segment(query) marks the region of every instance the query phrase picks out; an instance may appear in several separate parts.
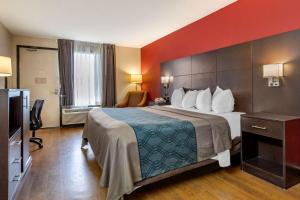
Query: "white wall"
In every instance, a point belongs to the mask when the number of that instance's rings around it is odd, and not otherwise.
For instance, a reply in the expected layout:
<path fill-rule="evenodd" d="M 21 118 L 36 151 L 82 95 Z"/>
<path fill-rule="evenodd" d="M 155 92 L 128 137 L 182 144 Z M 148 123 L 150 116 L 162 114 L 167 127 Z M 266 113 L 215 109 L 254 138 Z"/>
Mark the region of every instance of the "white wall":
<path fill-rule="evenodd" d="M 10 57 L 11 55 L 11 35 L 9 31 L 0 23 L 0 56 L 5 56 Z M 4 79 L 3 77 L 0 77 L 0 89 L 3 88 L 4 88 L 5 84 Z"/>
<path fill-rule="evenodd" d="M 116 46 L 116 80 L 117 102 L 118 102 L 125 96 L 127 92 L 131 90 L 135 90 L 135 85 L 130 83 L 130 74 L 132 73 L 137 74 L 141 73 L 141 56 L 139 48 L 135 48 Z M 55 39 L 36 38 L 30 37 L 13 35 L 12 40 L 12 57 L 13 75 L 8 81 L 8 86 L 11 88 L 17 88 L 16 77 L 16 46 L 19 45 L 40 46 L 45 47 L 57 48 L 57 40 Z"/>
<path fill-rule="evenodd" d="M 8 79 L 8 87 L 11 88 L 15 88 L 17 87 L 16 68 L 16 57 L 17 45 L 21 45 L 36 46 L 44 47 L 57 48 L 57 41 L 56 39 L 52 39 L 38 38 L 22 36 L 14 35 L 12 37 L 12 48 L 11 46 L 12 52 L 11 51 L 12 59 L 12 64 L 13 76 Z"/>
<path fill-rule="evenodd" d="M 120 102 L 127 92 L 136 89 L 136 85 L 130 83 L 130 74 L 140 74 L 141 72 L 141 52 L 139 48 L 122 47 L 118 46 L 116 48 L 116 84 L 117 102 Z"/>

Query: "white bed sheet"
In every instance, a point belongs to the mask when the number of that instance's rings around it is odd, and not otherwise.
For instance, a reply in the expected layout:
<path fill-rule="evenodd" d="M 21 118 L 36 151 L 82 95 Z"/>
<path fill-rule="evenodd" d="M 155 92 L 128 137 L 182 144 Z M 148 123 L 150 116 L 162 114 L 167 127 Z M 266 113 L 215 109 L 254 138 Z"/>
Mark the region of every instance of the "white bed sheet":
<path fill-rule="evenodd" d="M 216 113 L 212 111 L 208 112 L 201 112 L 195 108 L 191 108 L 187 109 L 185 108 L 181 108 L 175 107 L 171 105 L 168 105 L 165 107 L 169 107 L 177 109 L 187 110 L 189 111 L 201 113 L 215 115 L 220 116 L 226 119 L 230 127 L 231 133 L 231 138 L 233 139 L 237 137 L 241 136 L 241 115 L 246 113 L 241 112 L 237 112 L 221 113 Z M 228 150 L 225 151 L 220 153 L 217 153 L 219 154 L 211 159 L 213 159 L 218 160 L 220 167 L 227 167 L 231 165 L 230 158 L 230 151 Z"/>
<path fill-rule="evenodd" d="M 237 137 L 241 136 L 241 115 L 246 113 L 242 112 L 238 112 L 220 113 L 216 113 L 212 111 L 208 112 L 200 112 L 198 109 L 194 108 L 190 108 L 188 109 L 179 107 L 175 107 L 171 105 L 168 105 L 164 107 L 169 107 L 177 109 L 185 110 L 195 112 L 214 115 L 220 116 L 224 118 L 228 121 L 230 127 L 231 133 L 231 138 L 233 139 Z"/>

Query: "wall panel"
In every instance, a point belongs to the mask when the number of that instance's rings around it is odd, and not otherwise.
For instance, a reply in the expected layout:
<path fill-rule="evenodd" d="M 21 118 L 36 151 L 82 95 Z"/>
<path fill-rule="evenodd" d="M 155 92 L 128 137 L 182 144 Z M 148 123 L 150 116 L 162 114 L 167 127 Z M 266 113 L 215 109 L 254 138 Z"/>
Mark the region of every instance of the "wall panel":
<path fill-rule="evenodd" d="M 191 59 L 192 67 L 192 72 L 193 74 L 202 73 L 207 73 L 216 72 L 217 68 L 217 62 L 216 53 L 214 52 L 209 52 L 207 53 L 194 55 Z"/>
<path fill-rule="evenodd" d="M 253 42 L 253 91 L 254 111 L 262 111 L 280 113 L 295 115 L 300 115 L 300 65 L 300 53 L 299 49 L 300 45 L 300 30 L 291 32 L 259 40 Z M 281 78 L 281 86 L 272 88 L 267 86 L 267 79 L 263 79 L 263 70 L 262 65 L 271 63 L 284 63 L 284 77 Z"/>
<path fill-rule="evenodd" d="M 191 75 L 175 76 L 172 86 L 169 93 L 171 94 L 174 88 L 185 87 L 192 89 L 203 89 L 210 87 L 213 93 L 217 85 L 224 89 L 231 89 L 235 97 L 235 110 L 245 112 L 260 111 L 287 114 L 290 115 L 300 115 L 300 56 L 300 30 L 294 31 L 266 38 L 224 48 L 214 51 L 195 55 L 173 61 L 163 63 L 161 72 L 163 76 L 166 71 L 179 70 L 180 68 L 180 72 L 189 72 L 191 68 Z M 267 78 L 263 78 L 263 65 L 272 63 L 284 63 L 284 77 L 281 77 L 281 87 L 267 87 Z M 182 60 L 189 60 L 191 57 L 191 62 L 182 62 Z"/>

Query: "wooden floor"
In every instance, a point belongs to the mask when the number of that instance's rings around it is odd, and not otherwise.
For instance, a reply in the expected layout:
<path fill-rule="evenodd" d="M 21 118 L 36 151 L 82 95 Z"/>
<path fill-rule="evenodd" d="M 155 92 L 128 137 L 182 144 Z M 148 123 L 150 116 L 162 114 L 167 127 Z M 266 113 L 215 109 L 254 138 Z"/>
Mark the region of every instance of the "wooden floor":
<path fill-rule="evenodd" d="M 82 128 L 65 128 L 63 129 L 51 129 L 39 131 L 37 134 L 44 139 L 44 148 L 41 150 L 36 150 L 32 152 L 33 162 L 32 166 L 24 182 L 23 186 L 16 196 L 16 200 L 101 200 L 105 200 L 106 193 L 106 189 L 100 188 L 98 184 L 100 178 L 101 172 L 95 160 L 91 149 L 83 150 L 80 149 Z M 237 166 L 219 170 L 213 173 L 202 175 L 181 175 L 173 180 L 166 181 L 142 188 L 125 198 L 129 200 L 181 200 L 185 199 L 198 200 L 214 200 L 218 199 L 223 200 L 236 199 L 240 200 L 245 199 L 259 199 L 300 200 L 300 184 L 293 187 L 288 190 L 284 190 L 253 176 L 243 172 Z"/>

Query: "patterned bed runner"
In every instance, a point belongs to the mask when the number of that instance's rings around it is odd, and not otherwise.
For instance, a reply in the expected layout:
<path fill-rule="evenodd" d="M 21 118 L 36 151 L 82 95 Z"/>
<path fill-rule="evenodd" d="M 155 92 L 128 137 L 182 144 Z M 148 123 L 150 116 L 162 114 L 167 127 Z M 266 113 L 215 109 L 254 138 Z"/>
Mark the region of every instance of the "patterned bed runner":
<path fill-rule="evenodd" d="M 142 180 L 159 175 L 172 170 L 192 164 L 197 162 L 197 145 L 195 129 L 191 122 L 160 115 L 135 108 L 125 108 L 120 109 L 112 108 L 102 108 L 103 112 L 115 119 L 126 123 L 132 127 L 135 133 L 137 139 L 140 161 Z"/>

